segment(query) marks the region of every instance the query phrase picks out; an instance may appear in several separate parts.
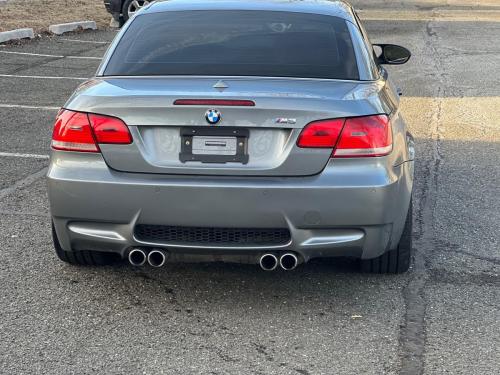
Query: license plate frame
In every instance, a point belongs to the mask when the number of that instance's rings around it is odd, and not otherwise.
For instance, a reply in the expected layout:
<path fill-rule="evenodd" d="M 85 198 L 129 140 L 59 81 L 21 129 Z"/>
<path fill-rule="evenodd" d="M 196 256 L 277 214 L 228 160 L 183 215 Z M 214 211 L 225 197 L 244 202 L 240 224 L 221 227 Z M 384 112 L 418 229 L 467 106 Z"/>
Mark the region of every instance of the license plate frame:
<path fill-rule="evenodd" d="M 181 128 L 180 132 L 181 144 L 181 151 L 179 154 L 179 158 L 182 163 L 193 161 L 205 163 L 236 163 L 247 164 L 249 159 L 248 150 L 248 146 L 249 130 L 244 128 L 228 127 L 221 127 L 217 128 L 207 127 L 192 127 L 190 128 Z M 197 153 L 193 153 L 193 137 L 208 138 L 213 137 L 214 142 L 223 138 L 236 138 L 236 149 L 235 154 L 231 155 L 223 154 Z"/>

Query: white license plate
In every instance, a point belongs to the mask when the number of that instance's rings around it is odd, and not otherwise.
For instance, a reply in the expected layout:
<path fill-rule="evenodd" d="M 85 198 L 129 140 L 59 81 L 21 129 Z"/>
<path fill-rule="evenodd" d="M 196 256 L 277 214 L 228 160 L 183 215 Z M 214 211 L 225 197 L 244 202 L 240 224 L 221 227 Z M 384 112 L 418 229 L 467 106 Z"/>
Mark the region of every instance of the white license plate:
<path fill-rule="evenodd" d="M 192 154 L 201 155 L 236 155 L 237 149 L 237 137 L 224 137 L 202 136 L 192 136 Z"/>

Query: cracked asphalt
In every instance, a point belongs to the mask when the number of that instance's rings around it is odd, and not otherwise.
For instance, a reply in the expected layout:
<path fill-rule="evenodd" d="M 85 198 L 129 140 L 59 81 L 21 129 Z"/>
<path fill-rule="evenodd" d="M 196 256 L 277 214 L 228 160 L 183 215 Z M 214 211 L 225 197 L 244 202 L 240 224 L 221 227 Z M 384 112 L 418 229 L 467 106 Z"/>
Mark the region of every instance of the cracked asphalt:
<path fill-rule="evenodd" d="M 419 8 L 438 1 L 413 1 L 412 19 L 369 19 L 365 24 L 373 42 L 397 43 L 408 47 L 414 55 L 407 65 L 388 68 L 397 86 L 404 91 L 402 110 L 417 143 L 414 228 L 414 261 L 409 273 L 396 276 L 358 274 L 355 262 L 345 258 L 311 262 L 292 272 L 264 273 L 257 266 L 215 263 L 205 264 L 169 264 L 161 269 L 134 269 L 128 265 L 78 268 L 57 261 L 50 238 L 50 220 L 44 178 L 53 120 L 58 110 L 81 80 L 94 74 L 100 60 L 35 55 L 101 57 L 115 33 L 111 31 L 90 32 L 0 47 L 0 372 L 7 374 L 94 374 L 363 374 L 497 374 L 500 367 L 500 252 L 499 248 L 500 201 L 500 18 L 477 21 L 469 8 L 457 7 L 460 17 L 444 20 L 419 17 Z M 487 1 L 487 11 L 499 10 L 493 1 Z M 379 0 L 381 10 L 388 2 Z M 367 2 L 355 1 L 360 7 Z"/>

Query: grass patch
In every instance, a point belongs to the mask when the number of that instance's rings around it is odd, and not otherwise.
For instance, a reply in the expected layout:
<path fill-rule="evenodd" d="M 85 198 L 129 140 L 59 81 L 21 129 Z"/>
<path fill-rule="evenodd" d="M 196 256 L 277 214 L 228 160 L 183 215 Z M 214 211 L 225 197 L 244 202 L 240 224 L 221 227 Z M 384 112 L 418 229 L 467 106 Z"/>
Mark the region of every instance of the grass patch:
<path fill-rule="evenodd" d="M 92 20 L 97 23 L 98 28 L 107 28 L 111 19 L 111 15 L 106 11 L 102 0 L 7 0 L 6 4 L 0 6 L 0 32 L 21 28 L 33 28 L 37 33 L 46 32 L 50 24 L 57 24 L 77 21 Z"/>

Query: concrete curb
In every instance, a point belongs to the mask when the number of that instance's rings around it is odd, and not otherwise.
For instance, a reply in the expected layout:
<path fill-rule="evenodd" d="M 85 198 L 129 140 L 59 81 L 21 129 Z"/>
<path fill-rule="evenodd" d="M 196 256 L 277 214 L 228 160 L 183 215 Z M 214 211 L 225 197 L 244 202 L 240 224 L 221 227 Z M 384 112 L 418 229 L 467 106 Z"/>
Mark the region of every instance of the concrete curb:
<path fill-rule="evenodd" d="M 114 19 L 114 17 L 111 17 L 110 23 L 109 26 L 113 28 L 118 28 L 119 30 L 120 26 L 120 22 Z"/>
<path fill-rule="evenodd" d="M 18 39 L 29 38 L 31 39 L 34 38 L 34 32 L 32 28 L 25 28 L 21 29 L 17 29 L 9 31 L 4 32 L 0 32 L 0 43 Z"/>
<path fill-rule="evenodd" d="M 76 31 L 80 29 L 86 30 L 87 29 L 97 30 L 96 22 L 94 21 L 77 21 L 79 22 L 74 22 L 61 24 L 51 25 L 49 27 L 49 31 L 54 34 L 59 35 L 68 32 Z"/>

